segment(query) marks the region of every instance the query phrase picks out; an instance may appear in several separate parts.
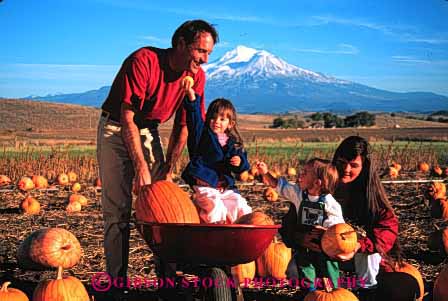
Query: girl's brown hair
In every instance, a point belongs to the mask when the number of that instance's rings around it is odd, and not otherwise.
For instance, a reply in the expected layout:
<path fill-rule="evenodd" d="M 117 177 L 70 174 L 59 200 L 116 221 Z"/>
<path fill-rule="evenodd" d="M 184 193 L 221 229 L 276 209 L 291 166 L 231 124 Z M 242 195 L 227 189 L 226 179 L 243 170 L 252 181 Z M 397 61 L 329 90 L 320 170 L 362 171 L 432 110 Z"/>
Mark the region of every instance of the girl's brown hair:
<path fill-rule="evenodd" d="M 321 182 L 321 194 L 333 194 L 335 190 L 338 179 L 339 178 L 337 169 L 331 162 L 331 161 L 318 158 L 314 158 L 309 160 L 306 164 L 312 167 L 314 172 L 316 176 Z"/>
<path fill-rule="evenodd" d="M 237 117 L 236 110 L 230 100 L 223 98 L 218 98 L 213 101 L 209 106 L 207 110 L 205 122 L 206 126 L 210 126 L 210 119 L 216 119 L 220 114 L 224 114 L 230 121 L 231 129 L 225 131 L 229 136 L 235 140 L 235 144 L 239 147 L 243 147 L 243 142 L 240 134 L 237 127 Z"/>

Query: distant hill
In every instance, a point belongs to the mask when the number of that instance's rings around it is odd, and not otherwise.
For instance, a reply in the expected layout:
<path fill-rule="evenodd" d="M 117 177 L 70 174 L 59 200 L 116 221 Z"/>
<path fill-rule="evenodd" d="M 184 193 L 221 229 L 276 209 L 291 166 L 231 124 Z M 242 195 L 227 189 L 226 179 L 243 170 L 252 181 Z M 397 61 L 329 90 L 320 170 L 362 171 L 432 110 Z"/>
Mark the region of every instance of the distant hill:
<path fill-rule="evenodd" d="M 0 99 L 0 130 L 22 131 L 57 130 L 96 129 L 100 113 L 100 109 L 87 106 L 39 101 L 34 100 L 12 99 Z M 383 113 L 375 115 L 377 122 L 376 127 L 385 128 L 390 128 L 398 125 L 401 127 L 446 127 L 448 124 L 406 118 L 396 113 L 394 118 L 389 114 Z M 272 122 L 278 115 L 262 114 L 239 114 L 238 122 L 241 129 L 246 130 L 252 130 L 267 129 Z M 310 113 L 302 113 L 294 114 L 305 121 Z M 168 130 L 172 125 L 171 120 L 161 127 Z"/>
<path fill-rule="evenodd" d="M 98 120 L 100 113 L 99 109 L 87 106 L 16 99 L 0 99 L 0 146 L 51 145 L 65 145 L 86 144 L 95 145 Z M 371 139 L 380 140 L 403 139 L 426 140 L 439 140 L 446 141 L 448 131 L 446 123 L 432 122 L 404 118 L 400 116 L 382 113 L 376 115 L 377 126 L 369 128 L 321 129 L 294 129 L 282 130 L 269 128 L 273 119 L 279 116 L 262 114 L 251 115 L 239 114 L 238 122 L 241 133 L 247 142 L 253 142 L 256 136 L 257 141 L 283 139 L 290 141 L 339 141 L 349 135 L 363 135 Z M 172 125 L 172 120 L 161 126 L 160 133 L 165 145 L 167 145 Z M 306 120 L 309 113 L 296 113 L 297 118 Z"/>
<path fill-rule="evenodd" d="M 219 59 L 203 67 L 207 74 L 206 96 L 208 101 L 218 97 L 230 98 L 235 104 L 240 113 L 273 113 L 299 111 L 329 111 L 342 113 L 365 110 L 380 112 L 393 112 L 397 111 L 414 112 L 426 112 L 442 110 L 448 110 L 448 97 L 429 92 L 418 92 L 398 93 L 374 88 L 353 82 L 338 79 L 316 72 L 297 67 L 266 51 L 253 49 L 243 46 L 239 46 L 226 53 Z M 100 106 L 108 94 L 110 87 L 106 86 L 97 90 L 93 90 L 82 93 L 53 95 L 30 97 L 32 99 L 86 105 L 96 107 Z"/>

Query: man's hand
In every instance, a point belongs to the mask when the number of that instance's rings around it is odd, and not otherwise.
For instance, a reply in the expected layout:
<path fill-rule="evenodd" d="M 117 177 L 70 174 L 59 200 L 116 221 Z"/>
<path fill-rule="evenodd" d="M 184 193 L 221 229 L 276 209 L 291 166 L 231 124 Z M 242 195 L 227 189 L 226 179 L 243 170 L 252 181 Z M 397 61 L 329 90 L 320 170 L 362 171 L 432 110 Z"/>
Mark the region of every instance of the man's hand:
<path fill-rule="evenodd" d="M 135 194 L 138 194 L 143 186 L 151 184 L 151 176 L 148 168 L 146 164 L 143 164 L 140 168 L 140 166 L 136 168 L 135 173 L 134 183 L 134 187 L 133 189 Z"/>
<path fill-rule="evenodd" d="M 237 156 L 233 156 L 230 160 L 230 164 L 237 167 L 240 166 L 241 162 L 241 158 L 240 157 L 236 155 Z"/>
<path fill-rule="evenodd" d="M 156 179 L 165 180 L 172 182 L 172 174 L 171 167 L 169 164 L 165 163 L 162 167 L 158 169 L 156 174 L 155 177 Z"/>

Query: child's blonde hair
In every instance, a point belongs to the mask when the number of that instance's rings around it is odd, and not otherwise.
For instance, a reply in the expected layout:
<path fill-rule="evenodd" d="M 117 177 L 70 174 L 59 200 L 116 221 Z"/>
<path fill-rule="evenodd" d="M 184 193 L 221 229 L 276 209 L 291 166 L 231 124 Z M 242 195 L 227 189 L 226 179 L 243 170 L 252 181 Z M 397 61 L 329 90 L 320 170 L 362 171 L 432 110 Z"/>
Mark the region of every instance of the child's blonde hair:
<path fill-rule="evenodd" d="M 318 179 L 321 181 L 321 194 L 333 194 L 335 190 L 337 182 L 339 177 L 337 169 L 331 162 L 331 161 L 318 158 L 313 158 L 306 162 L 306 166 L 307 165 L 312 167 L 316 177 Z"/>
<path fill-rule="evenodd" d="M 205 125 L 210 126 L 210 119 L 216 119 L 220 114 L 224 114 L 230 121 L 231 129 L 226 131 L 227 134 L 235 140 L 238 147 L 243 147 L 243 142 L 240 134 L 237 127 L 237 117 L 236 110 L 231 101 L 227 99 L 223 98 L 218 98 L 213 101 L 209 106 L 207 110 Z"/>

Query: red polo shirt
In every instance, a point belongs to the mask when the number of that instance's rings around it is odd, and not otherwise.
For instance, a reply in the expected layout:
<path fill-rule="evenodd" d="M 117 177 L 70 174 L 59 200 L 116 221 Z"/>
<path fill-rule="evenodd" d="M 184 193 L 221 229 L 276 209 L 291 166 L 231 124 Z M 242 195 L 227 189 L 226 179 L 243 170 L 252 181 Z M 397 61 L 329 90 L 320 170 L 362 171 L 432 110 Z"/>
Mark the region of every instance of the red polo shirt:
<path fill-rule="evenodd" d="M 194 84 L 193 88 L 197 94 L 201 96 L 201 110 L 204 119 L 205 117 L 205 101 L 204 97 L 205 75 L 204 71 L 200 68 L 196 75 L 188 71 L 176 72 L 171 69 L 168 63 L 168 53 L 171 49 L 162 49 L 151 47 L 146 47 L 138 50 L 131 54 L 124 62 L 115 78 L 108 96 L 102 106 L 103 110 L 109 112 L 113 120 L 120 120 L 120 110 L 122 101 L 131 105 L 131 97 L 137 97 L 142 100 L 139 108 L 148 107 L 148 112 L 145 119 L 158 121 L 162 123 L 166 121 L 177 111 L 175 122 L 180 122 L 181 125 L 186 125 L 186 120 L 185 110 L 182 105 L 182 100 L 185 94 L 181 86 L 181 81 L 187 75 L 194 77 Z"/>

